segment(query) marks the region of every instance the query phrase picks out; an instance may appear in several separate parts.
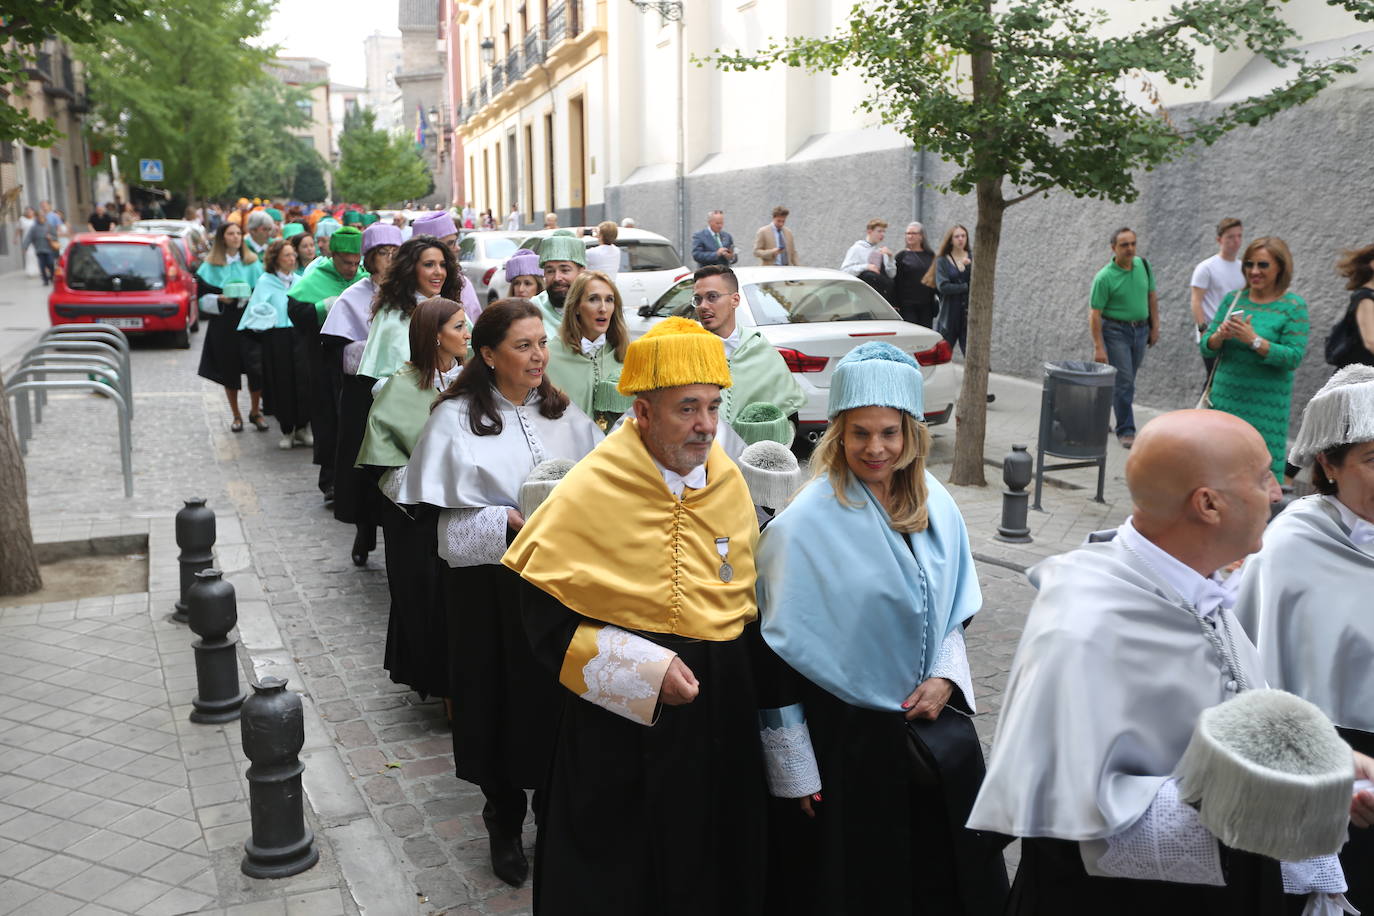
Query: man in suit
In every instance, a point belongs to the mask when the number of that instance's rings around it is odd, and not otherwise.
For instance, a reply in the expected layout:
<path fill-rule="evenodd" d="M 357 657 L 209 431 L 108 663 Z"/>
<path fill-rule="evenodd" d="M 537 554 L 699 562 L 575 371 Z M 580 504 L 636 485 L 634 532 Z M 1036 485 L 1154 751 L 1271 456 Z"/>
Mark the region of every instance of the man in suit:
<path fill-rule="evenodd" d="M 784 226 L 790 211 L 786 207 L 778 206 L 772 210 L 772 222 L 757 231 L 753 255 L 759 259 L 761 265 L 794 266 L 799 264 L 792 231 Z"/>
<path fill-rule="evenodd" d="M 699 266 L 717 265 L 728 266 L 738 260 L 738 255 L 734 249 L 733 237 L 723 229 L 724 220 L 723 211 L 716 208 L 708 213 L 707 228 L 696 232 L 692 238 L 692 255 Z"/>

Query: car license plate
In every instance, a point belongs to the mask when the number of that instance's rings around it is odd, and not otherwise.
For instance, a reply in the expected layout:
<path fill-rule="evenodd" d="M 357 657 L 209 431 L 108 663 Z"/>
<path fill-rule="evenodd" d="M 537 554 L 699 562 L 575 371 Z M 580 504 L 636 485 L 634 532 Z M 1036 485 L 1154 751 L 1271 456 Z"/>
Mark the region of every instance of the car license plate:
<path fill-rule="evenodd" d="M 96 322 L 109 325 L 118 328 L 135 330 L 144 328 L 144 320 L 141 318 L 101 318 Z"/>

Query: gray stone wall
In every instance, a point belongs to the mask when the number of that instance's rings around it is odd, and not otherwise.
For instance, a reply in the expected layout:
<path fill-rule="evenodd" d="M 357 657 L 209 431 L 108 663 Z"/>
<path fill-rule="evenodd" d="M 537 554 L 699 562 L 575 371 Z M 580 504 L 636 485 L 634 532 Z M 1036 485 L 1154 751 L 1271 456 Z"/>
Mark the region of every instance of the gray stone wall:
<path fill-rule="evenodd" d="M 1341 249 L 1374 241 L 1368 213 L 1374 169 L 1374 90 L 1341 88 L 1255 128 L 1243 128 L 1160 169 L 1138 175 L 1139 200 L 1124 206 L 1056 193 L 1014 206 L 1006 215 L 997 268 L 997 299 L 992 361 L 995 370 L 1037 380 L 1045 359 L 1091 359 L 1087 297 L 1093 275 L 1110 258 L 1109 235 L 1118 226 L 1132 226 L 1155 274 L 1162 311 L 1162 339 L 1149 353 L 1136 386 L 1141 404 L 1170 408 L 1193 406 L 1205 376 L 1191 329 L 1189 282 L 1194 264 L 1215 252 L 1214 228 L 1220 217 L 1237 216 L 1244 221 L 1246 242 L 1260 235 L 1278 235 L 1288 243 L 1296 261 L 1292 290 L 1307 300 L 1312 328 L 1306 355 L 1296 377 L 1293 422 L 1300 420 L 1301 407 L 1331 373 L 1321 356 L 1326 334 L 1345 307 L 1349 296 L 1332 267 Z M 777 203 L 788 205 L 802 263 L 836 267 L 869 218 L 882 217 L 890 223 L 888 244 L 899 249 L 902 229 L 920 211 L 935 244 L 949 225 L 958 222 L 976 230 L 973 198 L 927 190 L 913 194 L 911 150 L 896 150 L 688 178 L 687 195 L 693 231 L 704 224 L 705 210 L 720 206 L 747 263 L 754 233 Z M 677 238 L 673 181 L 607 188 L 607 217 L 634 216 L 639 226 Z M 951 177 L 953 168 L 928 156 L 932 184 Z M 1189 106 L 1170 113 L 1179 124 L 1207 112 L 1207 106 Z"/>

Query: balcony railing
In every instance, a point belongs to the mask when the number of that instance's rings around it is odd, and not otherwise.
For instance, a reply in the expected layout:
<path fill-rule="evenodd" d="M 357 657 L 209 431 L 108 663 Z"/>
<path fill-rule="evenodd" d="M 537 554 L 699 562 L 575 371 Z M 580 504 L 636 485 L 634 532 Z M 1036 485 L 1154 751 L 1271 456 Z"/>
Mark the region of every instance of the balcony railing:
<path fill-rule="evenodd" d="M 479 102 L 483 105 L 487 104 L 490 99 L 490 86 L 488 77 L 481 80 L 479 91 Z"/>
<path fill-rule="evenodd" d="M 521 65 L 521 50 L 519 46 L 511 48 L 506 59 L 505 67 L 508 83 L 518 80 L 524 74 L 524 69 Z"/>
<path fill-rule="evenodd" d="M 498 63 L 493 66 L 490 77 L 491 92 L 493 97 L 498 94 L 505 87 L 504 74 L 502 65 Z"/>
<path fill-rule="evenodd" d="M 524 39 L 524 64 L 526 70 L 544 62 L 546 56 L 545 51 L 545 42 L 537 25 L 527 33 Z"/>
<path fill-rule="evenodd" d="M 552 45 L 576 33 L 569 29 L 569 16 L 567 7 L 565 3 L 558 3 L 548 9 L 547 20 L 547 28 L 548 44 Z"/>

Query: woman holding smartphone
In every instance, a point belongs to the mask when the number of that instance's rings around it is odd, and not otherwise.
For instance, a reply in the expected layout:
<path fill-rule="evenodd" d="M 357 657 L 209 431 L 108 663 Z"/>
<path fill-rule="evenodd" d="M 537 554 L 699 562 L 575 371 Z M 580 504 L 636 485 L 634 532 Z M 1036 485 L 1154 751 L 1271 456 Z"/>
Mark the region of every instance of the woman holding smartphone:
<path fill-rule="evenodd" d="M 1199 346 L 1204 357 L 1218 357 L 1205 398 L 1210 407 L 1234 414 L 1252 424 L 1263 436 L 1273 459 L 1272 468 L 1275 476 L 1284 479 L 1293 377 L 1306 349 L 1309 327 L 1306 301 L 1288 290 L 1292 279 L 1292 257 L 1285 242 L 1277 237 L 1261 237 L 1250 243 L 1241 260 L 1247 286 L 1224 297 Z"/>

